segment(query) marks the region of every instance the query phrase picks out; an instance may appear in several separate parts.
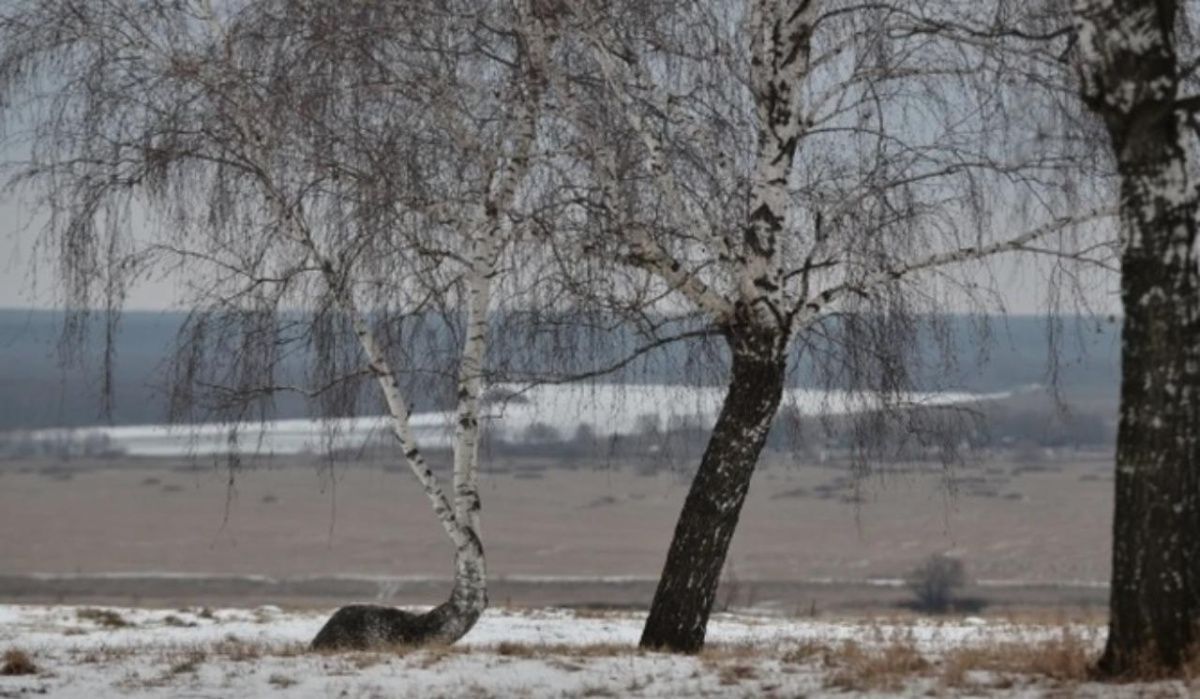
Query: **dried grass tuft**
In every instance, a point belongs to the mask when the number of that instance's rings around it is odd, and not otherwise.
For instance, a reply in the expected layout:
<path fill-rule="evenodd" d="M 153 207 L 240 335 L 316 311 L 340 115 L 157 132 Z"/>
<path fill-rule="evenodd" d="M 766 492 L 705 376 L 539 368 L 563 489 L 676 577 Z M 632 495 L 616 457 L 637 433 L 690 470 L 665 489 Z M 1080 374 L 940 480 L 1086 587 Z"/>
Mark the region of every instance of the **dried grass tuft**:
<path fill-rule="evenodd" d="M 38 666 L 34 663 L 30 655 L 23 650 L 14 648 L 6 651 L 0 658 L 0 675 L 7 676 L 12 676 L 31 675 L 36 674 L 39 670 Z"/>
<path fill-rule="evenodd" d="M 859 692 L 875 690 L 893 692 L 901 690 L 909 678 L 922 675 L 928 671 L 931 665 L 910 641 L 895 641 L 880 648 L 869 650 L 852 641 L 846 641 L 823 655 L 824 662 L 830 669 L 825 682 L 827 687 Z"/>
<path fill-rule="evenodd" d="M 1037 643 L 1006 642 L 958 649 L 947 652 L 943 657 L 941 679 L 943 686 L 958 688 L 972 686 L 970 674 L 980 672 L 1000 675 L 1000 681 L 1005 681 L 1008 676 L 1029 676 L 1047 679 L 1061 683 L 1075 683 L 1089 679 L 1093 656 L 1092 646 L 1070 630 L 1064 629 L 1059 638 Z"/>
<path fill-rule="evenodd" d="M 81 608 L 76 611 L 76 617 L 80 620 L 93 622 L 99 626 L 106 628 L 123 628 L 133 625 L 117 612 L 113 610 L 96 608 Z"/>

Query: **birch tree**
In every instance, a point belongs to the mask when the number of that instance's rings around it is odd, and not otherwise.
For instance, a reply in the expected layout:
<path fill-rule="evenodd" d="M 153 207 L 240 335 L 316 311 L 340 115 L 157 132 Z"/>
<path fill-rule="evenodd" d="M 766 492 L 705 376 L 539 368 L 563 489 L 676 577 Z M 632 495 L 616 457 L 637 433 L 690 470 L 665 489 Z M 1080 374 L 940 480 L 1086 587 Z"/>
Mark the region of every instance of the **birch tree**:
<path fill-rule="evenodd" d="M 1004 104 L 1014 93 L 991 80 L 1006 67 L 976 35 L 935 31 L 941 24 L 905 4 L 859 4 L 829 0 L 749 0 L 743 3 L 582 3 L 571 5 L 569 25 L 576 73 L 566 72 L 553 89 L 588 169 L 583 220 L 569 244 L 594 253 L 584 265 L 635 270 L 642 276 L 596 300 L 615 306 L 624 289 L 638 302 L 700 318 L 723 338 L 729 357 L 727 394 L 678 520 L 641 640 L 642 646 L 687 652 L 700 650 L 719 577 L 759 456 L 780 404 L 794 350 L 812 349 L 816 339 L 841 333 L 843 368 L 856 388 L 871 392 L 873 413 L 902 401 L 911 381 L 906 368 L 921 310 L 936 311 L 949 299 L 980 299 L 982 261 L 1005 252 L 1045 253 L 1066 259 L 1103 251 L 1104 209 L 1077 180 L 1081 165 L 1069 148 L 1040 132 L 1024 131 L 1021 115 Z M 1090 249 L 1089 234 L 1102 244 Z"/>
<path fill-rule="evenodd" d="M 479 528 L 478 447 L 488 316 L 499 260 L 513 254 L 511 219 L 534 160 L 547 43 L 542 24 L 525 0 L 499 7 L 479 3 L 293 2 L 289 0 L 246 3 L 25 0 L 7 4 L 0 14 L 0 97 L 15 141 L 27 143 L 32 158 L 16 166 L 14 182 L 35 193 L 50 215 L 43 241 L 57 252 L 72 318 L 99 304 L 117 312 L 126 282 L 138 275 L 162 268 L 191 286 L 193 314 L 181 334 L 173 400 L 181 415 L 199 405 L 217 406 L 225 419 L 242 419 L 253 406 L 265 411 L 279 393 L 300 393 L 325 415 L 355 410 L 355 391 L 374 385 L 398 449 L 454 548 L 454 584 L 448 600 L 423 615 L 377 606 L 347 606 L 336 613 L 312 642 L 318 648 L 363 648 L 400 643 L 454 642 L 471 628 L 487 605 L 486 568 Z M 413 366 L 397 327 L 432 310 L 465 319 L 461 352 L 450 364 L 458 383 L 452 479 L 449 490 L 428 463 L 411 427 L 406 375 L 429 367 Z M 288 358 L 299 353 L 312 361 L 302 376 L 287 375 Z"/>
<path fill-rule="evenodd" d="M 1104 125 L 1119 176 L 1121 292 L 1125 315 L 1122 336 L 1122 381 L 1117 450 L 1109 638 L 1099 667 L 1108 674 L 1123 676 L 1181 672 L 1200 642 L 1200 463 L 1200 286 L 1196 245 L 1198 200 L 1194 158 L 1198 100 L 1186 90 L 1197 63 L 1180 48 L 1184 3 L 1155 0 L 1077 0 L 1072 4 L 1076 20 L 1077 62 L 1083 100 Z"/>

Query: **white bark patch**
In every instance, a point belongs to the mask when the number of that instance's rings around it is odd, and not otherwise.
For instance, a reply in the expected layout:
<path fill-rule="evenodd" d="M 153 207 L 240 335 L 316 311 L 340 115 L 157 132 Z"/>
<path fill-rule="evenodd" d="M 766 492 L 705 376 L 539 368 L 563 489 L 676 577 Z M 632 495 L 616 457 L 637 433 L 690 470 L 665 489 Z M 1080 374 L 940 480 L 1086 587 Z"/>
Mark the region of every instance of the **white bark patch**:
<path fill-rule="evenodd" d="M 784 279 L 780 263 L 779 237 L 790 216 L 788 181 L 804 123 L 797 96 L 798 88 L 809 74 L 813 25 L 823 4 L 818 0 L 793 0 L 786 2 L 755 0 L 751 6 L 751 78 L 759 130 L 755 164 L 751 182 L 751 218 L 747 225 L 738 275 L 740 296 L 764 327 L 776 324 L 783 306 Z"/>

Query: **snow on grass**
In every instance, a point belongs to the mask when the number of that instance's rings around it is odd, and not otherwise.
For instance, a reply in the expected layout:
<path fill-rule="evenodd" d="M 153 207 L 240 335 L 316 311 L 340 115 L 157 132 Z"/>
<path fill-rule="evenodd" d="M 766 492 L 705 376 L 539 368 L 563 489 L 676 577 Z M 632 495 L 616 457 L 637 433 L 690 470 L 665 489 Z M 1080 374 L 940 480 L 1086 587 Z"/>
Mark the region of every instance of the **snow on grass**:
<path fill-rule="evenodd" d="M 917 696 L 929 693 L 1035 696 L 1067 687 L 1080 696 L 1137 695 L 1141 688 L 1092 685 L 1082 682 L 1087 660 L 1101 647 L 1101 628 L 1084 624 L 1061 626 L 1011 623 L 975 618 L 946 620 L 828 621 L 717 615 L 710 627 L 708 650 L 688 658 L 636 649 L 643 618 L 638 613 L 578 613 L 567 610 L 490 610 L 463 641 L 451 647 L 423 649 L 397 648 L 385 653 L 319 654 L 306 649 L 329 612 L 285 612 L 273 607 L 245 610 L 176 610 L 0 605 L 0 653 L 19 649 L 38 669 L 33 675 L 0 676 L 0 698 L 39 693 L 62 697 L 281 696 L 541 697 L 820 696 L 844 693 Z M 1166 683 L 1153 687 L 1160 696 L 1188 696 L 1188 686 Z"/>

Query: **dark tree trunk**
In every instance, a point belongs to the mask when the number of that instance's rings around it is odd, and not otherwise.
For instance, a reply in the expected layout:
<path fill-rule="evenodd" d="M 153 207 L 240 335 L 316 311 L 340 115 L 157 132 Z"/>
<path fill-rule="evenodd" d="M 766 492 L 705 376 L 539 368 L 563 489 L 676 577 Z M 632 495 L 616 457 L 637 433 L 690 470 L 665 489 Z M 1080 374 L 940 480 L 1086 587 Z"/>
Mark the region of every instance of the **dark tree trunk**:
<path fill-rule="evenodd" d="M 313 639 L 311 646 L 314 651 L 383 650 L 396 645 L 436 645 L 454 643 L 472 629 L 487 606 L 486 577 L 482 547 L 472 531 L 465 546 L 456 555 L 455 584 L 449 600 L 427 612 L 418 614 L 394 608 L 374 605 L 349 605 L 336 611 Z"/>
<path fill-rule="evenodd" d="M 1142 179 L 1162 176 L 1144 172 L 1124 172 L 1126 206 L 1140 211 L 1128 215 L 1141 243 L 1127 246 L 1122 261 L 1122 293 L 1125 315 L 1122 342 L 1121 414 L 1118 434 L 1109 637 L 1100 670 L 1118 676 L 1178 671 L 1196 649 L 1200 588 L 1200 512 L 1197 451 L 1200 416 L 1196 403 L 1200 398 L 1200 335 L 1196 260 L 1193 254 L 1196 226 L 1193 206 L 1162 206 L 1145 200 Z"/>
<path fill-rule="evenodd" d="M 1113 676 L 1149 676 L 1178 673 L 1197 649 L 1200 605 L 1200 484 L 1197 448 L 1200 444 L 1200 291 L 1195 250 L 1197 197 L 1184 144 L 1185 108 L 1179 103 L 1180 67 L 1174 44 L 1177 4 L 1171 0 L 1118 0 L 1080 6 L 1083 91 L 1086 104 L 1104 120 L 1117 162 L 1120 179 L 1123 326 L 1121 405 L 1117 447 L 1109 637 L 1099 670 Z"/>
<path fill-rule="evenodd" d="M 641 639 L 641 647 L 681 652 L 697 652 L 703 647 L 706 627 L 724 562 L 758 459 L 781 400 L 787 362 L 778 334 L 760 330 L 736 328 L 729 333 L 732 352 L 732 374 L 726 398 L 681 513 Z"/>

